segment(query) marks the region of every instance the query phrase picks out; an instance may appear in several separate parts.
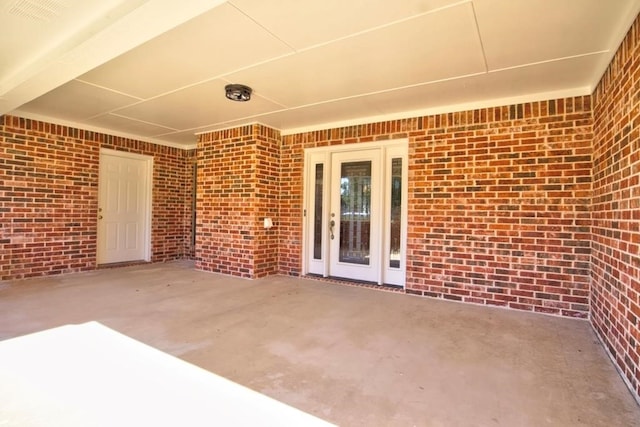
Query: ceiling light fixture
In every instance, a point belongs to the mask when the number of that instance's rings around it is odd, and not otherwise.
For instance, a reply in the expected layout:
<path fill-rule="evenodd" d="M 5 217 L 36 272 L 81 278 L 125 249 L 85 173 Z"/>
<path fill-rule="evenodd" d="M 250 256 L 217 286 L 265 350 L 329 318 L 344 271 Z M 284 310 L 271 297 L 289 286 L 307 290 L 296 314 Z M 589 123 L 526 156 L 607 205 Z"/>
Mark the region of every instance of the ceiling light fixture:
<path fill-rule="evenodd" d="M 225 86 L 225 93 L 227 98 L 233 101 L 244 102 L 249 101 L 251 98 L 252 89 L 250 87 L 240 84 L 230 84 Z"/>

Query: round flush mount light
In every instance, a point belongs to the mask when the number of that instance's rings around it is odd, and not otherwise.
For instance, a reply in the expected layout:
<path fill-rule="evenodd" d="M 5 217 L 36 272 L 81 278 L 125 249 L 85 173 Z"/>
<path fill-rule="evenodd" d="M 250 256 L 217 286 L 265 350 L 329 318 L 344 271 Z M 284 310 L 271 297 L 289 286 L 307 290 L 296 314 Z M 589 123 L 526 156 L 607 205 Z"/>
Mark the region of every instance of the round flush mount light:
<path fill-rule="evenodd" d="M 251 98 L 252 89 L 250 87 L 240 84 L 230 84 L 225 86 L 225 90 L 226 98 L 234 101 L 243 102 L 249 101 Z"/>

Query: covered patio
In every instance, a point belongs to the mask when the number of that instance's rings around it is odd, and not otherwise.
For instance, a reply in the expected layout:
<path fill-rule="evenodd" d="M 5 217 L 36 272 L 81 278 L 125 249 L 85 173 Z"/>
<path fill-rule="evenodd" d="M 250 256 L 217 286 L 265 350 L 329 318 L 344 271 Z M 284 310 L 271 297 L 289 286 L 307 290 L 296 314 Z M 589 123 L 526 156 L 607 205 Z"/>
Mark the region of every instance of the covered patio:
<path fill-rule="evenodd" d="M 128 336 L 327 421 L 344 426 L 500 426 L 631 426 L 640 424 L 640 409 L 622 381 L 587 321 L 426 298 L 316 280 L 275 275 L 253 281 L 195 270 L 191 261 L 175 261 L 0 283 L 0 340 L 63 325 L 97 321 Z"/>

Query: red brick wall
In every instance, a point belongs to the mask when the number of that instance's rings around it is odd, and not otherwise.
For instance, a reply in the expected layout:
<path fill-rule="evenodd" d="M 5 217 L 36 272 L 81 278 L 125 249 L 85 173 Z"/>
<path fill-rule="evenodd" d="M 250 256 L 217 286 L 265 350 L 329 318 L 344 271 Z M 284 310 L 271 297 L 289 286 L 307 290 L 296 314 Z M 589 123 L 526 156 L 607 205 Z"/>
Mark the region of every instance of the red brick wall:
<path fill-rule="evenodd" d="M 192 251 L 190 243 L 191 227 L 190 210 L 191 184 L 186 178 L 193 161 L 194 152 L 81 130 L 64 126 L 8 116 L 0 116 L 0 276 L 2 280 L 96 269 L 96 249 L 99 151 L 101 147 L 127 151 L 154 156 L 152 223 L 152 261 L 162 261 L 190 256 Z"/>
<path fill-rule="evenodd" d="M 626 379 L 636 394 L 640 396 L 640 18 L 637 18 L 594 93 L 594 161 L 593 228 L 591 318 L 594 326 Z"/>
<path fill-rule="evenodd" d="M 197 228 L 196 253 L 196 267 L 204 270 L 250 278 L 255 278 L 275 273 L 277 266 L 278 227 L 268 230 L 263 229 L 263 218 L 270 215 L 277 224 L 278 220 L 279 148 L 279 132 L 260 125 L 250 125 L 242 127 L 200 135 L 198 142 Z"/>
<path fill-rule="evenodd" d="M 196 208 L 197 166 L 197 149 L 191 149 L 184 153 L 186 162 L 184 164 L 187 182 L 183 183 L 183 187 L 185 203 L 183 210 L 184 214 L 183 217 L 182 228 L 184 235 L 184 239 L 182 239 L 182 248 L 183 258 L 194 259 L 195 255 L 195 232 Z"/>
<path fill-rule="evenodd" d="M 409 138 L 408 253 L 406 288 L 408 292 L 433 297 L 576 317 L 587 317 L 588 311 L 590 255 L 590 211 L 592 122 L 590 97 L 578 97 L 387 122 L 285 136 L 282 145 L 282 194 L 280 220 L 285 230 L 281 238 L 280 273 L 296 275 L 301 271 L 301 227 L 303 148 L 401 138 Z"/>
<path fill-rule="evenodd" d="M 258 224 L 256 231 L 256 245 L 254 253 L 255 268 L 254 277 L 262 277 L 277 273 L 278 268 L 279 220 L 280 174 L 280 143 L 281 137 L 279 131 L 260 125 L 255 125 L 256 149 L 256 174 L 255 179 L 256 195 L 256 212 Z M 270 217 L 274 223 L 274 229 L 264 229 L 264 217 Z"/>
<path fill-rule="evenodd" d="M 280 184 L 281 192 L 278 223 L 280 235 L 278 266 L 278 272 L 285 275 L 298 276 L 302 274 L 302 228 L 303 198 L 304 148 L 310 148 L 314 146 L 313 134 L 282 136 L 280 159 Z"/>

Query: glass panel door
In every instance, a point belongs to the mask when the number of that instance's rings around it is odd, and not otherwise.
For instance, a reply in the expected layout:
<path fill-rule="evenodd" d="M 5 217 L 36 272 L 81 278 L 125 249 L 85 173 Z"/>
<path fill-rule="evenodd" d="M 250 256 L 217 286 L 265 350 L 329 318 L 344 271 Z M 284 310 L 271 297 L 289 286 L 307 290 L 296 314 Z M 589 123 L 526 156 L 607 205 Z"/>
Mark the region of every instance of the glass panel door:
<path fill-rule="evenodd" d="M 333 153 L 332 160 L 331 199 L 329 224 L 330 238 L 330 275 L 378 283 L 380 279 L 379 254 L 380 240 L 380 227 L 379 150 L 364 150 L 360 151 Z"/>

